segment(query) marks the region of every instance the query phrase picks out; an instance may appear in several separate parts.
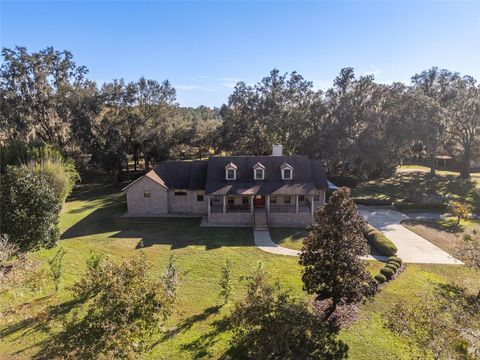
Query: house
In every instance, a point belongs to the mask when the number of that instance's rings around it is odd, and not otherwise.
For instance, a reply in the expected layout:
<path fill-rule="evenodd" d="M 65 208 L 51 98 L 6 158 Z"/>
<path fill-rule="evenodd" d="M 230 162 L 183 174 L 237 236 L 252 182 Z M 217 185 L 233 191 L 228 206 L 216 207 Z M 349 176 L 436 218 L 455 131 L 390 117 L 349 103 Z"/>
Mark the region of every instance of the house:
<path fill-rule="evenodd" d="M 128 216 L 142 216 L 176 214 L 198 215 L 204 217 L 204 222 L 212 226 L 303 227 L 311 224 L 315 209 L 325 204 L 325 195 L 329 185 L 321 162 L 304 156 L 283 156 L 281 145 L 275 145 L 271 156 L 219 156 L 211 157 L 207 160 L 183 161 L 166 161 L 161 164 L 123 189 L 127 196 Z"/>

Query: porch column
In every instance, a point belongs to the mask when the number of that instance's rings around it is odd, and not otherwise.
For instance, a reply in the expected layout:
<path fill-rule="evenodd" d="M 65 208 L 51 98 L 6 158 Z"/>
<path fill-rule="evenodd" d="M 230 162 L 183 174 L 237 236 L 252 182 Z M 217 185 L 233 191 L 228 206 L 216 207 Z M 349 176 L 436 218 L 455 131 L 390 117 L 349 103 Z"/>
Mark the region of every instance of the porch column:
<path fill-rule="evenodd" d="M 250 201 L 250 213 L 253 214 L 254 212 L 253 197 L 254 196 L 251 196 L 249 197 Z"/>
<path fill-rule="evenodd" d="M 270 212 L 270 195 L 266 195 L 266 211 L 268 215 Z"/>
<path fill-rule="evenodd" d="M 295 213 L 298 213 L 299 211 L 299 199 L 298 201 L 299 196 L 297 194 L 295 197 Z"/>
<path fill-rule="evenodd" d="M 224 195 L 223 198 L 223 207 L 222 211 L 223 209 L 223 214 L 227 213 L 226 212 L 226 195 Z"/>
<path fill-rule="evenodd" d="M 210 223 L 211 211 L 211 200 L 210 196 L 207 195 L 208 209 L 208 215 L 207 220 L 208 218 L 208 223 Z"/>
<path fill-rule="evenodd" d="M 311 212 L 312 220 L 313 222 L 314 214 L 314 196 L 311 196 Z"/>

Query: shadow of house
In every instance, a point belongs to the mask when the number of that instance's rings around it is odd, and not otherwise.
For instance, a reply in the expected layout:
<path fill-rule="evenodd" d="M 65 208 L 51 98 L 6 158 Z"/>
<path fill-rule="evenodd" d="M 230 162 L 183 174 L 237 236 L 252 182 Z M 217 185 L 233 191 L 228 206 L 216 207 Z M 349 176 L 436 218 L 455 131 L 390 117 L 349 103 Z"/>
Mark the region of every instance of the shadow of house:
<path fill-rule="evenodd" d="M 149 247 L 155 245 L 169 245 L 171 250 L 192 246 L 203 246 L 208 250 L 214 249 L 226 246 L 254 246 L 252 230 L 244 228 L 213 228 L 199 227 L 200 219 L 190 218 L 151 218 L 130 218 L 121 216 L 123 205 L 117 202 L 112 205 L 97 209 L 63 232 L 60 240 L 66 240 L 79 237 L 92 236 L 108 233 L 115 233 L 107 237 L 118 239 L 126 239 L 139 238 L 137 249 Z"/>

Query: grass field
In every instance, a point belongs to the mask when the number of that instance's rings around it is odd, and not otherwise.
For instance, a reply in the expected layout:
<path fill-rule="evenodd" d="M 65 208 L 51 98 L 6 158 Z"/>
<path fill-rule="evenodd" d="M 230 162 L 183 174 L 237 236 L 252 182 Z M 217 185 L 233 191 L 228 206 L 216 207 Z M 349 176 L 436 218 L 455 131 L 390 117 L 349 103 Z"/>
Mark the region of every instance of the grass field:
<path fill-rule="evenodd" d="M 221 321 L 231 310 L 231 305 L 220 307 L 218 279 L 221 267 L 227 258 L 232 260 L 235 283 L 235 299 L 244 295 L 244 284 L 239 278 L 248 274 L 262 261 L 273 280 L 278 279 L 282 288 L 289 288 L 296 297 L 308 297 L 302 290 L 301 269 L 295 258 L 272 255 L 258 250 L 253 243 L 251 229 L 241 229 L 199 228 L 199 219 L 147 218 L 143 219 L 121 217 L 125 210 L 124 198 L 117 188 L 97 184 L 79 188 L 67 203 L 61 216 L 62 237 L 58 245 L 67 250 L 61 287 L 59 293 L 54 293 L 52 281 L 40 291 L 32 292 L 21 289 L 13 293 L 0 295 L 0 359 L 25 359 L 32 358 L 48 345 L 48 341 L 61 327 L 61 321 L 65 316 L 69 316 L 71 295 L 68 289 L 81 275 L 85 268 L 85 261 L 92 250 L 104 253 L 119 261 L 137 256 L 142 248 L 151 267 L 151 276 L 157 277 L 161 275 L 171 253 L 175 254 L 182 273 L 176 310 L 155 342 L 147 358 L 162 359 L 221 358 L 228 348 L 230 335 Z M 362 306 L 358 321 L 340 334 L 341 338 L 348 343 L 350 358 L 355 359 L 385 358 L 390 359 L 411 359 L 412 354 L 404 339 L 398 338 L 382 327 L 382 313 L 389 311 L 398 299 L 410 301 L 416 297 L 418 292 L 426 291 L 436 283 L 455 282 L 474 292 L 480 282 L 480 277 L 472 271 L 460 266 L 408 265 L 407 270 L 397 279 L 389 284 L 371 301 Z M 57 249 L 37 251 L 33 256 L 45 260 L 51 258 Z M 369 269 L 373 274 L 383 265 L 377 262 L 369 262 Z M 277 236 L 287 238 L 295 235 L 279 228 Z M 49 307 L 60 305 L 54 315 L 46 316 Z"/>
<path fill-rule="evenodd" d="M 270 234 L 273 241 L 279 245 L 288 248 L 296 250 L 300 250 L 303 244 L 303 240 L 307 234 L 307 231 L 299 229 L 287 228 L 270 228 Z"/>
<path fill-rule="evenodd" d="M 471 180 L 465 180 L 458 178 L 459 173 L 448 171 L 438 171 L 435 177 L 429 176 L 429 168 L 420 166 L 402 166 L 397 169 L 395 176 L 388 178 L 382 178 L 365 182 L 360 184 L 351 191 L 353 197 L 357 199 L 371 199 L 388 200 L 392 202 L 405 202 L 408 197 L 408 190 L 413 189 L 425 192 L 435 192 L 444 196 L 449 200 L 458 200 L 467 201 L 474 205 L 476 211 L 480 211 L 480 173 L 472 173 Z"/>
<path fill-rule="evenodd" d="M 406 220 L 402 222 L 402 225 L 433 243 L 451 254 L 453 254 L 457 241 L 466 233 L 474 230 L 476 231 L 480 231 L 480 220 L 464 220 L 457 228 L 456 223 L 457 223 L 456 218 L 448 217 L 449 218 L 422 220 Z"/>

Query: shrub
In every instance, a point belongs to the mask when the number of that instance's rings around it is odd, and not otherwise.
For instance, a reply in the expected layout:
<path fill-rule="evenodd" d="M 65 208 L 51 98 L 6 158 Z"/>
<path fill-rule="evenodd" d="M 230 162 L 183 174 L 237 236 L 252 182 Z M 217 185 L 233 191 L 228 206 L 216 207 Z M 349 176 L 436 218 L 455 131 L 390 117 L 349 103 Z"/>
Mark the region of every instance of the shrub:
<path fill-rule="evenodd" d="M 148 276 L 148 268 L 144 256 L 118 265 L 107 257 L 103 257 L 92 254 L 87 263 L 88 270 L 72 288 L 75 300 L 79 304 L 83 303 L 82 308 L 66 320 L 63 331 L 57 334 L 40 358 L 59 359 L 130 359 L 139 358 L 151 348 L 151 339 L 159 333 L 160 326 L 171 313 L 173 304 L 171 299 L 167 292 L 167 284 L 161 281 Z"/>
<path fill-rule="evenodd" d="M 392 265 L 394 265 L 397 269 L 402 265 L 397 262 L 392 260 L 391 260 L 386 263 Z"/>
<path fill-rule="evenodd" d="M 50 184 L 54 191 L 60 203 L 63 204 L 68 196 L 71 192 L 74 186 L 76 181 L 80 179 L 78 172 L 76 171 L 74 163 L 72 161 L 66 160 L 58 154 L 50 154 L 51 157 L 46 159 L 42 159 L 30 162 L 26 167 L 30 169 L 36 174 L 43 175 Z"/>
<path fill-rule="evenodd" d="M 381 269 L 380 268 L 380 273 L 386 277 L 388 279 L 389 279 L 394 275 L 395 271 L 390 268 L 385 267 Z"/>
<path fill-rule="evenodd" d="M 55 287 L 55 291 L 59 291 L 60 279 L 62 275 L 63 271 L 63 269 L 62 264 L 64 255 L 66 254 L 66 250 L 62 248 L 60 248 L 52 259 L 51 258 L 48 262 L 54 283 Z"/>
<path fill-rule="evenodd" d="M 400 266 L 402 263 L 402 259 L 399 257 L 395 256 L 391 256 L 388 258 L 388 262 L 393 261 L 399 264 Z"/>
<path fill-rule="evenodd" d="M 447 209 L 447 205 L 445 204 L 426 204 L 404 203 L 396 203 L 395 202 L 394 207 L 399 210 L 423 210 L 442 211 L 446 211 Z"/>
<path fill-rule="evenodd" d="M 231 353 L 235 354 L 235 358 L 248 359 L 342 359 L 347 357 L 348 346 L 337 338 L 338 329 L 331 326 L 319 316 L 311 310 L 308 304 L 302 300 L 292 298 L 288 291 L 282 291 L 278 284 L 274 285 L 268 282 L 268 275 L 261 265 L 253 274 L 247 277 L 248 283 L 246 296 L 235 304 L 231 317 L 228 322 L 233 328 L 233 333 Z"/>
<path fill-rule="evenodd" d="M 228 258 L 222 268 L 219 283 L 221 290 L 219 296 L 223 298 L 224 302 L 224 304 L 228 303 L 229 300 L 231 296 L 233 287 L 232 282 L 232 264 L 231 262 Z"/>
<path fill-rule="evenodd" d="M 398 268 L 394 265 L 390 264 L 386 264 L 385 267 L 386 268 L 392 269 L 395 273 L 396 272 Z"/>
<path fill-rule="evenodd" d="M 48 180 L 28 169 L 8 166 L 4 175 L 2 175 L 0 193 L 0 221 L 2 233 L 8 234 L 10 242 L 18 245 L 21 250 L 24 251 L 41 247 L 50 247 L 54 245 L 59 238 L 59 231 L 58 226 L 60 210 L 60 205 L 57 197 Z"/>
<path fill-rule="evenodd" d="M 387 199 L 379 199 L 361 198 L 357 198 L 359 199 L 354 199 L 354 201 L 357 205 L 374 206 L 390 206 L 392 205 L 392 201 Z"/>
<path fill-rule="evenodd" d="M 380 284 L 381 284 L 387 281 L 386 275 L 385 277 L 383 274 L 376 274 L 378 275 L 374 275 L 376 276 L 374 277 L 376 281 Z"/>
<path fill-rule="evenodd" d="M 380 255 L 387 256 L 391 256 L 396 255 L 397 249 L 393 242 L 386 237 L 374 228 L 371 228 L 367 234 L 367 239 L 370 243 Z"/>

